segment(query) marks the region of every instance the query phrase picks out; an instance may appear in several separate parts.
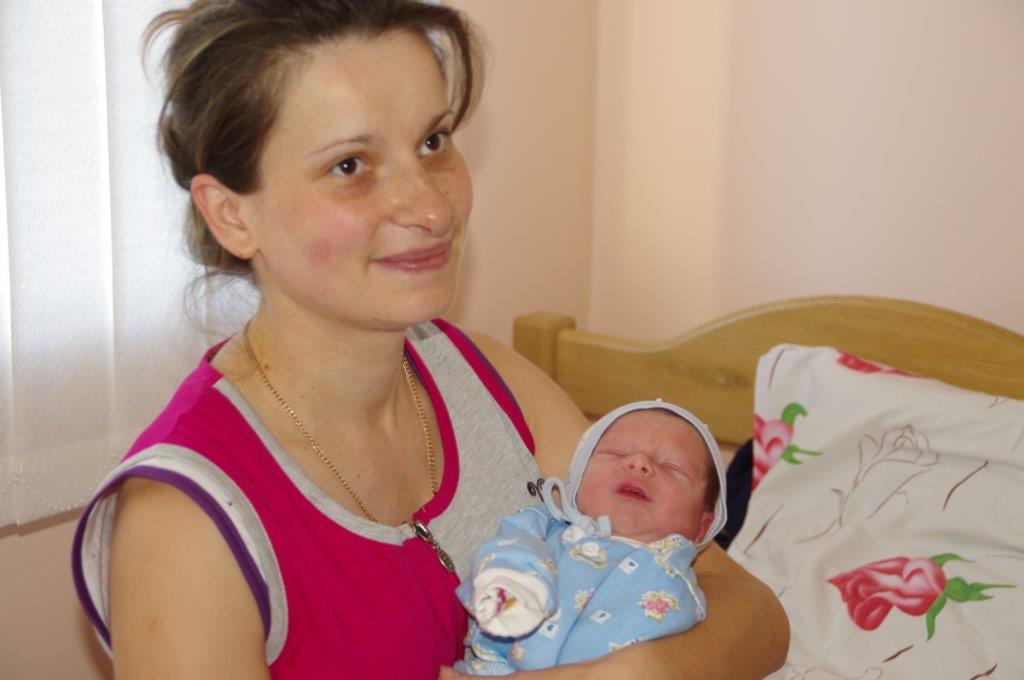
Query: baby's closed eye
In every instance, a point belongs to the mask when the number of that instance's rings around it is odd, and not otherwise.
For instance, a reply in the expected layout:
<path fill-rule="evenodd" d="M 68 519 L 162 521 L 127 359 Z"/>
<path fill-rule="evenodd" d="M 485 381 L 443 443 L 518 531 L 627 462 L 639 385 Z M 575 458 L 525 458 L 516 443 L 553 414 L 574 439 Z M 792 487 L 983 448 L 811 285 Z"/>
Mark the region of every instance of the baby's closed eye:
<path fill-rule="evenodd" d="M 658 461 L 658 466 L 674 475 L 685 477 L 691 477 L 691 475 L 687 469 L 677 462 L 671 461 Z"/>

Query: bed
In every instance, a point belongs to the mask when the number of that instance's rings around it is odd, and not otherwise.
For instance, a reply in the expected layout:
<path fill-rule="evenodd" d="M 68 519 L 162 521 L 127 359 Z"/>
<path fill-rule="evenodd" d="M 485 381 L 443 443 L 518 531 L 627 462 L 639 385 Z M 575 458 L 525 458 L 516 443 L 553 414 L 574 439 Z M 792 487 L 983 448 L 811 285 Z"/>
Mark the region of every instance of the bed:
<path fill-rule="evenodd" d="M 641 342 L 581 331 L 571 317 L 549 313 L 523 315 L 514 321 L 513 346 L 561 384 L 587 416 L 596 417 L 625 402 L 658 397 L 684 405 L 704 420 L 721 443 L 732 448 L 748 443 L 754 455 L 729 472 L 750 476 L 744 521 L 728 547 L 731 555 L 776 591 L 791 620 L 792 640 L 788 662 L 773 678 L 853 679 L 1024 677 L 1024 354 L 1024 336 L 969 316 L 923 304 L 882 298 L 830 296 L 789 300 L 740 311 L 667 341 Z"/>

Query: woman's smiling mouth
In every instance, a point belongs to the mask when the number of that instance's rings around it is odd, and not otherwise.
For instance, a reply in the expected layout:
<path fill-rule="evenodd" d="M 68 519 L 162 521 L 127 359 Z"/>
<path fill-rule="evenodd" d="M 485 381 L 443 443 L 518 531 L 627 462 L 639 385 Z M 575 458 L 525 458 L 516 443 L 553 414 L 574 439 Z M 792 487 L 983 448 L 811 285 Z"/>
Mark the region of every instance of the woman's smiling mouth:
<path fill-rule="evenodd" d="M 409 250 L 398 254 L 374 260 L 374 263 L 390 268 L 408 272 L 432 271 L 444 267 L 449 261 L 451 254 L 451 243 L 449 241 L 436 246 Z"/>

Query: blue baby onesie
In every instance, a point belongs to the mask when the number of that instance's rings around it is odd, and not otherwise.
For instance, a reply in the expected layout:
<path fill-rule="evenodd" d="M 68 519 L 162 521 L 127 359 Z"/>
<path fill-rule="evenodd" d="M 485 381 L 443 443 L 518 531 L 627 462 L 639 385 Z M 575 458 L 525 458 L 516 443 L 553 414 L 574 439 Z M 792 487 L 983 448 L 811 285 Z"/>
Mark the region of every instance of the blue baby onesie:
<path fill-rule="evenodd" d="M 472 675 L 498 675 L 593 659 L 628 645 L 687 630 L 706 616 L 706 603 L 690 564 L 699 550 L 706 546 L 726 522 L 724 469 L 717 444 L 705 425 L 690 412 L 672 403 L 655 400 L 627 404 L 600 418 L 581 438 L 571 464 L 568 484 L 552 477 L 543 485 L 543 505 L 529 507 L 503 519 L 498 535 L 480 547 L 472 571 L 455 592 L 473 616 L 467 637 L 465 658 L 455 668 Z M 720 488 L 711 525 L 697 544 L 676 533 L 649 544 L 614 537 L 608 516 L 593 518 L 579 511 L 576 497 L 587 463 L 603 433 L 618 418 L 632 411 L 662 409 L 685 419 L 700 433 L 715 468 Z"/>
<path fill-rule="evenodd" d="M 473 620 L 466 640 L 466 658 L 455 666 L 462 672 L 477 675 L 506 675 L 518 670 L 536 669 L 595 658 L 630 644 L 684 631 L 705 618 L 706 604 L 690 565 L 697 550 L 691 541 L 675 533 L 648 545 L 607 537 L 589 536 L 568 522 L 554 519 L 545 506 L 532 506 L 504 519 L 497 536 L 481 547 L 471 574 L 456 591 L 466 606 L 475 602 L 474 579 L 483 570 L 504 569 L 537 576 L 546 594 L 543 622 L 532 632 L 516 639 L 495 637 L 483 632 Z"/>

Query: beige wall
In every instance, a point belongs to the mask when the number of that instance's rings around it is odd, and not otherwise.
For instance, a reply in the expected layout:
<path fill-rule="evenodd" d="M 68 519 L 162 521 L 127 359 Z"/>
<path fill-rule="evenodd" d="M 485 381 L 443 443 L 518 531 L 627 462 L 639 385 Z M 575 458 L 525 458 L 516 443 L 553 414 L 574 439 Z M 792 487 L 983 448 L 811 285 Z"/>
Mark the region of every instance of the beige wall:
<path fill-rule="evenodd" d="M 111 677 L 109 662 L 88 628 L 74 592 L 70 569 L 70 549 L 75 524 L 68 514 L 48 520 L 43 520 L 21 528 L 0 529 L 0 676 L 5 680 L 47 680 L 51 679 L 98 680 Z"/>
<path fill-rule="evenodd" d="M 719 308 L 721 280 L 717 273 L 720 245 L 724 112 L 730 3 L 699 0 L 646 0 L 642 2 L 600 0 L 598 21 L 597 84 L 593 242 L 590 300 L 590 329 L 640 338 L 666 337 L 689 327 L 696 320 L 710 318 Z"/>
<path fill-rule="evenodd" d="M 787 297 L 831 293 L 866 294 L 906 298 L 949 307 L 1024 332 L 1024 170 L 1024 4 L 1017 0 L 922 0 L 849 2 L 724 0 L 717 3 L 678 0 L 604 1 L 599 6 L 594 247 L 590 309 L 593 329 L 647 338 L 671 335 L 738 308 Z"/>
<path fill-rule="evenodd" d="M 510 342 L 512 317 L 539 309 L 560 310 L 586 322 L 590 273 L 592 189 L 595 30 L 598 6 L 591 0 L 460 0 L 451 4 L 465 9 L 482 28 L 490 44 L 485 94 L 478 112 L 459 139 L 473 175 L 475 198 L 461 288 L 450 318 Z"/>
<path fill-rule="evenodd" d="M 723 289 L 722 310 L 786 297 L 822 293 L 858 293 L 902 297 L 952 308 L 1024 332 L 1024 3 L 1017 0 L 924 0 L 837 2 L 791 1 L 774 3 L 738 2 L 732 29 L 725 201 L 720 225 L 724 254 L 717 275 Z"/>

